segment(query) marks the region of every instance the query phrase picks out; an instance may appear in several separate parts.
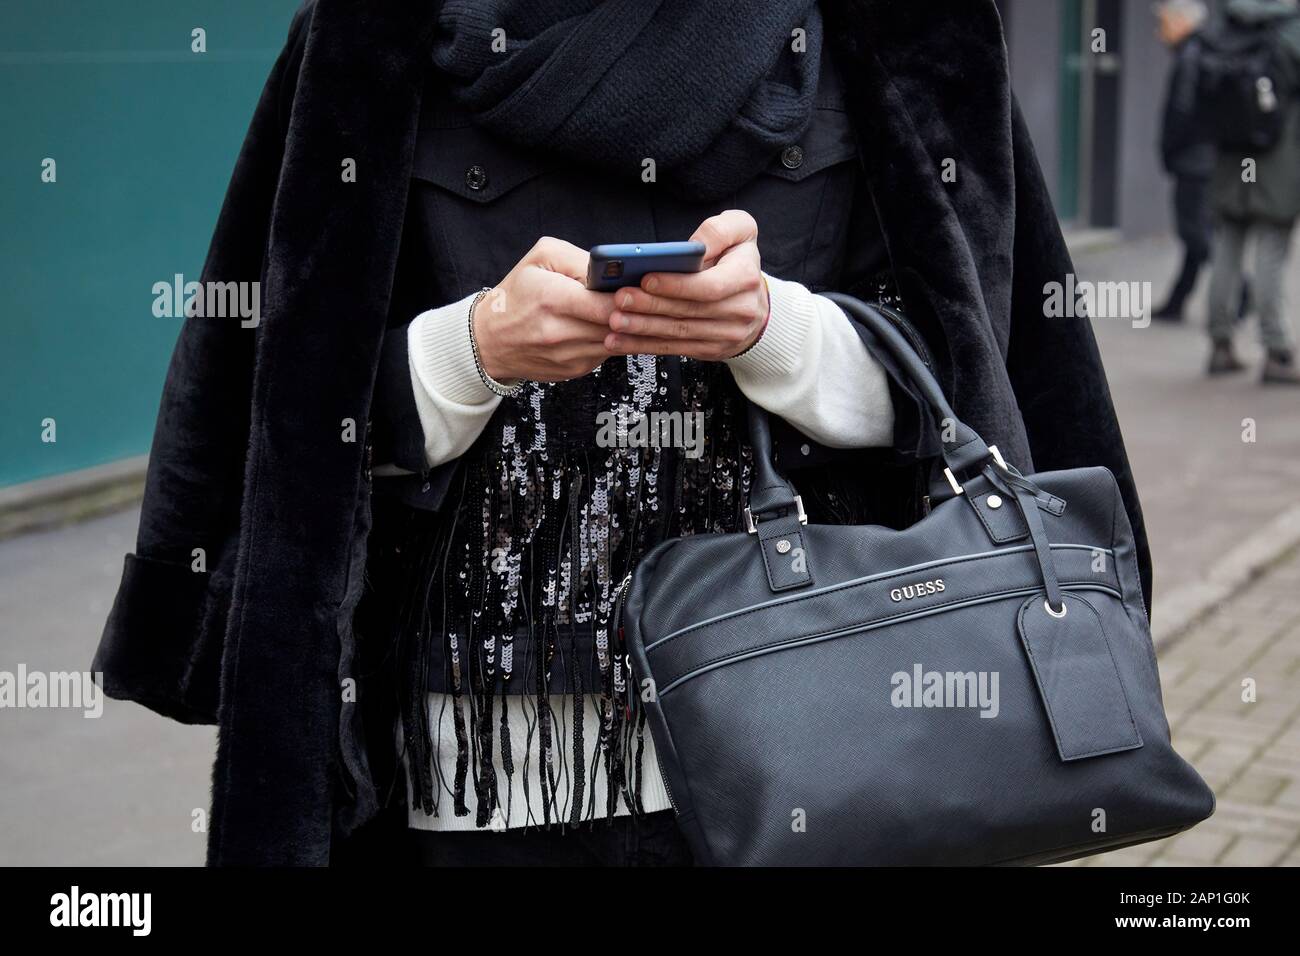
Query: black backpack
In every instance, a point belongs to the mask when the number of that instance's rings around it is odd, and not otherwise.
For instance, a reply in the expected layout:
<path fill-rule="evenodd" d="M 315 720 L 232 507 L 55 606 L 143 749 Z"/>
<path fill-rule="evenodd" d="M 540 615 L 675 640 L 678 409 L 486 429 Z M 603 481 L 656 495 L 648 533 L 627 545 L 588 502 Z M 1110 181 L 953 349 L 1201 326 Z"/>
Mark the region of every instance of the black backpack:
<path fill-rule="evenodd" d="M 1227 20 L 1215 30 L 1206 32 L 1202 38 L 1198 89 L 1199 111 L 1214 142 L 1223 149 L 1236 152 L 1259 153 L 1271 151 L 1280 141 L 1286 112 L 1291 105 L 1293 93 L 1281 80 L 1278 21 L 1254 25 Z"/>

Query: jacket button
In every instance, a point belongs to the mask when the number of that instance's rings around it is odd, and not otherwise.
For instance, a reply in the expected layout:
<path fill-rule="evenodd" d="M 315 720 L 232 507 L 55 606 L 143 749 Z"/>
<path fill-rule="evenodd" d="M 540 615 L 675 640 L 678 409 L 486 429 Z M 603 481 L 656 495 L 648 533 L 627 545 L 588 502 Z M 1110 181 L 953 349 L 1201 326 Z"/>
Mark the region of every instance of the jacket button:
<path fill-rule="evenodd" d="M 488 176 L 486 170 L 481 166 L 476 164 L 471 166 L 466 170 L 465 177 L 465 182 L 469 189 L 476 191 L 482 190 L 488 184 Z"/>
<path fill-rule="evenodd" d="M 800 167 L 803 161 L 804 155 L 802 148 L 798 146 L 789 146 L 784 149 L 781 156 L 782 164 L 787 168 L 792 170 Z"/>

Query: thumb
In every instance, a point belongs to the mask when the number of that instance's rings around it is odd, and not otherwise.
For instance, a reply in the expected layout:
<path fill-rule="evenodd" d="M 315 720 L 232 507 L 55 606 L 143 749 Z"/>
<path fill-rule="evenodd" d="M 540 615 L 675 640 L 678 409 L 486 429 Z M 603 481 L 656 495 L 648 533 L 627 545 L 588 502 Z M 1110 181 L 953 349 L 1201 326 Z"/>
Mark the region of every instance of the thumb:
<path fill-rule="evenodd" d="M 757 240 L 758 232 L 757 223 L 749 213 L 740 209 L 731 209 L 709 218 L 704 221 L 690 239 L 705 244 L 705 267 L 710 266 L 728 250 L 734 246 L 745 242 Z"/>
<path fill-rule="evenodd" d="M 552 237 L 541 237 L 529 253 L 528 259 L 533 264 L 581 282 L 585 283 L 589 260 L 588 252 L 573 244 L 564 240 Z"/>

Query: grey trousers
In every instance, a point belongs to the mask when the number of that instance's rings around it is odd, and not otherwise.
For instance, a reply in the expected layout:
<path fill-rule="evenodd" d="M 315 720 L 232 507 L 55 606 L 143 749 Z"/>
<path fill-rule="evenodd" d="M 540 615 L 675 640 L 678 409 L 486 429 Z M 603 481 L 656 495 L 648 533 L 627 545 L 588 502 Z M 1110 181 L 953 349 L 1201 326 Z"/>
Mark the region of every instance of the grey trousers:
<path fill-rule="evenodd" d="M 1216 223 L 1213 244 L 1211 280 L 1209 295 L 1209 331 L 1212 341 L 1230 341 L 1240 301 L 1244 250 L 1248 234 L 1256 237 L 1256 273 L 1253 285 L 1254 299 L 1259 312 L 1261 342 L 1268 350 L 1291 351 L 1293 336 L 1285 309 L 1284 280 L 1293 224 L 1282 225 L 1264 221 L 1248 222 L 1219 219 Z"/>

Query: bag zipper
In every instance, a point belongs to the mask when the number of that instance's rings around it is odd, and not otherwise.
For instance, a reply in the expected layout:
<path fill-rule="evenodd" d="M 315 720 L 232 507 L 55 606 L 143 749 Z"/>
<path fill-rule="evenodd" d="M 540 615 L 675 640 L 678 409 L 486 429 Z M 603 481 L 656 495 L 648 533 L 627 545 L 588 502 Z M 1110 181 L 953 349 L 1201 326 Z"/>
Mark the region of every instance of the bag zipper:
<path fill-rule="evenodd" d="M 632 579 L 632 573 L 628 572 L 616 591 L 611 625 L 615 630 L 619 648 L 623 652 L 629 676 L 629 694 L 639 694 L 639 686 L 632 668 L 630 655 L 625 651 L 623 616 L 626 596 Z M 673 812 L 679 812 L 662 760 L 656 750 L 656 762 L 664 789 Z"/>

